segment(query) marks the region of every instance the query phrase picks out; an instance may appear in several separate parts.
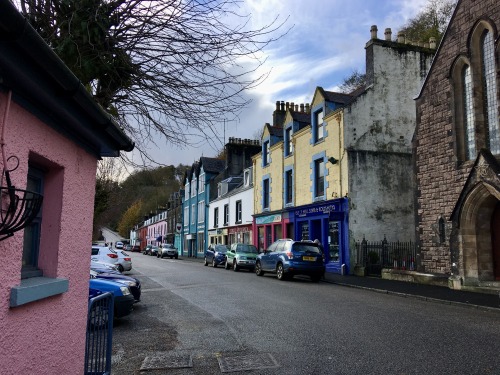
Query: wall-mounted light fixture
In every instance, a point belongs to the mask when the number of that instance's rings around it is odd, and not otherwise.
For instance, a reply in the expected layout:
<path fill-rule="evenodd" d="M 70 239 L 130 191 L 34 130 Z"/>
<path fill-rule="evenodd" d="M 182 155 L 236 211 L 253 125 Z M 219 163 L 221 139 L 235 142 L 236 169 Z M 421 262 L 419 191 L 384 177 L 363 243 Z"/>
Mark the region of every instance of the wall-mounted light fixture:
<path fill-rule="evenodd" d="M 339 161 L 333 157 L 330 157 L 329 159 L 328 157 L 328 161 L 332 164 L 335 164 Z"/>

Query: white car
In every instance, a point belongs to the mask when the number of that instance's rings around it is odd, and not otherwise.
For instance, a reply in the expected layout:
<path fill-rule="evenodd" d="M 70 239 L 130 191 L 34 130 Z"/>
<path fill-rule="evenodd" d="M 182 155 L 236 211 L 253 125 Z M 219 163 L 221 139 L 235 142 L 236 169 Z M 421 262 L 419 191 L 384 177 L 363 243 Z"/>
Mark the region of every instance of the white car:
<path fill-rule="evenodd" d="M 124 247 L 124 246 L 123 242 L 119 241 L 118 240 L 115 244 L 115 248 L 118 249 L 123 249 Z"/>
<path fill-rule="evenodd" d="M 132 261 L 130 255 L 126 253 L 126 252 L 122 250 L 119 250 L 116 252 L 118 256 L 117 267 L 120 272 L 129 271 L 132 269 Z"/>
<path fill-rule="evenodd" d="M 173 247 L 175 246 L 171 244 L 163 244 L 158 250 L 157 257 L 159 258 L 168 257 L 171 259 L 173 258 L 178 259 L 178 253 L 177 248 Z"/>
<path fill-rule="evenodd" d="M 97 261 L 111 264 L 117 266 L 119 257 L 115 250 L 112 249 L 106 246 L 92 246 L 91 259 L 91 261 Z"/>

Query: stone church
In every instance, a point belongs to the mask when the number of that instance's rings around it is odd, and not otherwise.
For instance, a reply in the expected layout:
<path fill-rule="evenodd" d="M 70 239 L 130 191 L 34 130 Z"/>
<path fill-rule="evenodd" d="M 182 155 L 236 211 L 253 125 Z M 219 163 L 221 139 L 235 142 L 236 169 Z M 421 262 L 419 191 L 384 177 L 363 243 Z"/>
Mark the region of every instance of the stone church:
<path fill-rule="evenodd" d="M 500 86 L 500 2 L 496 0 L 460 0 L 455 10 L 416 102 L 417 108 L 417 125 L 414 136 L 414 162 L 417 187 L 415 198 L 416 208 L 416 237 L 419 249 L 418 266 L 420 271 L 449 275 L 449 286 L 459 289 L 500 289 L 500 126 L 499 122 Z"/>

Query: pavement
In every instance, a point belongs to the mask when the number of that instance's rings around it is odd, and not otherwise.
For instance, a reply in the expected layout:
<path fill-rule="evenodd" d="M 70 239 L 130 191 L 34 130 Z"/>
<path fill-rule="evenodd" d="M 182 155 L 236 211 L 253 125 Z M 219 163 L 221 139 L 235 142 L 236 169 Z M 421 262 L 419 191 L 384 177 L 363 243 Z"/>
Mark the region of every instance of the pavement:
<path fill-rule="evenodd" d="M 423 300 L 441 303 L 466 306 L 474 308 L 500 311 L 500 294 L 491 294 L 476 292 L 454 290 L 447 287 L 384 279 L 376 277 L 365 277 L 327 273 L 323 281 L 343 286 L 363 289 L 381 293 L 390 294 L 410 298 L 415 298 Z M 183 257 L 178 259 L 203 262 L 202 258 Z"/>

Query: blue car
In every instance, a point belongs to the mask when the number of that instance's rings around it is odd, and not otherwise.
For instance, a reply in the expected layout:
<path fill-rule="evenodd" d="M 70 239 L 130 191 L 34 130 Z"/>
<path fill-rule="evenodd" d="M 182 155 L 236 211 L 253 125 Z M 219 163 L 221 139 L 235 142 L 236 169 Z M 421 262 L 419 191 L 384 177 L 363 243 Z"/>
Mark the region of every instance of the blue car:
<path fill-rule="evenodd" d="M 229 249 L 227 245 L 217 244 L 211 244 L 205 252 L 204 257 L 204 265 L 206 266 L 210 263 L 215 269 L 218 265 L 222 265 L 226 264 L 226 258 L 227 260 L 226 254 Z"/>
<path fill-rule="evenodd" d="M 89 281 L 89 295 L 92 291 L 90 290 L 97 290 L 101 292 L 109 292 L 113 293 L 114 299 L 114 318 L 120 318 L 130 314 L 133 308 L 134 298 L 127 286 L 121 283 L 103 279 L 91 278 Z"/>
<path fill-rule="evenodd" d="M 117 282 L 123 284 L 128 287 L 134 298 L 135 302 L 140 302 L 141 296 L 141 284 L 140 280 L 131 276 L 124 275 L 118 272 L 113 272 L 99 271 L 91 268 L 90 274 L 96 278 L 108 280 Z"/>
<path fill-rule="evenodd" d="M 312 281 L 319 282 L 324 275 L 325 269 L 323 254 L 319 245 L 313 242 L 306 242 L 296 241 L 289 239 L 280 239 L 271 244 L 264 252 L 259 254 L 256 261 L 255 270 L 257 276 L 261 276 L 265 273 L 276 273 L 278 280 L 285 280 L 291 278 L 295 275 L 306 275 L 311 277 Z"/>

